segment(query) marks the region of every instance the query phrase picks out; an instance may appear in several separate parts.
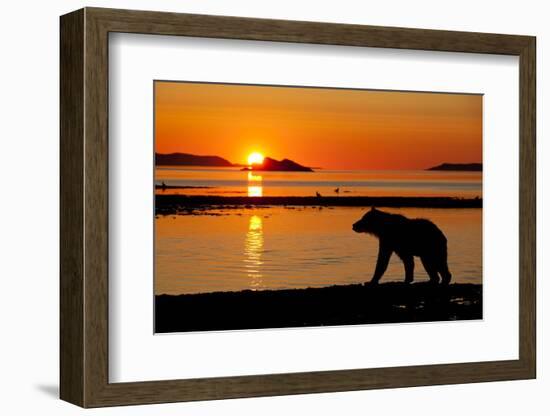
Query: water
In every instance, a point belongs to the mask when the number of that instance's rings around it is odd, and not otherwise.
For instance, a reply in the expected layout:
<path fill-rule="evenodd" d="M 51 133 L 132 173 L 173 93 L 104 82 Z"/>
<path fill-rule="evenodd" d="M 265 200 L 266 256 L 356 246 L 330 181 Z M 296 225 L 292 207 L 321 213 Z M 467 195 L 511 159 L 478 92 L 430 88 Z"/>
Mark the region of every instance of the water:
<path fill-rule="evenodd" d="M 353 232 L 350 226 L 365 213 L 366 208 L 269 207 L 265 208 L 210 210 L 201 215 L 159 216 L 156 220 L 156 251 L 155 294 L 176 294 L 224 291 L 279 289 L 329 286 L 335 284 L 348 284 L 368 281 L 373 273 L 377 257 L 378 243 L 374 237 Z M 408 216 L 429 218 L 441 228 L 448 238 L 449 266 L 455 282 L 482 283 L 482 209 L 426 209 L 406 208 L 386 210 Z M 403 265 L 394 254 L 382 281 L 402 280 L 404 276 Z M 428 279 L 420 261 L 415 259 L 415 280 L 424 281 Z"/>
<path fill-rule="evenodd" d="M 482 197 L 482 172 L 407 171 L 318 170 L 314 172 L 250 172 L 242 171 L 238 168 L 156 167 L 156 184 L 160 185 L 163 181 L 168 186 L 199 187 L 183 189 L 168 189 L 163 193 L 175 193 L 191 195 L 260 196 L 314 196 L 317 192 L 325 196 L 336 196 L 335 190 L 339 189 L 338 195 L 343 196 L 429 196 Z"/>

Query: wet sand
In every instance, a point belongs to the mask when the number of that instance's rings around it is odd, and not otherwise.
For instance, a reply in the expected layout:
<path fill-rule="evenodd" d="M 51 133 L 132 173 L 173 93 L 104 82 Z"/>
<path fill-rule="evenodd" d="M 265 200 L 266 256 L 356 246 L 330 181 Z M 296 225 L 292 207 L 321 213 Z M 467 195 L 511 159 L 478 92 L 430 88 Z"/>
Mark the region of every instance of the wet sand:
<path fill-rule="evenodd" d="M 401 283 L 383 283 L 376 286 L 364 285 L 345 285 L 302 289 L 224 292 L 183 295 L 157 295 L 155 299 L 155 333 L 199 331 L 299 327 L 441 321 L 470 320 L 482 319 L 482 284 L 452 284 L 447 287 L 432 285 L 428 283 L 416 283 L 409 285 Z"/>

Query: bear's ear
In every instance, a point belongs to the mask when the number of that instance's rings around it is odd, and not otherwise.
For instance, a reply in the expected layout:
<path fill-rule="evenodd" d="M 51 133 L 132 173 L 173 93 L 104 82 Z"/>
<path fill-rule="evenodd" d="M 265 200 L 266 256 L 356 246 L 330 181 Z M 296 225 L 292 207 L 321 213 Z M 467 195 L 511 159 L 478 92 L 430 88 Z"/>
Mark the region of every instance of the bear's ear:
<path fill-rule="evenodd" d="M 371 211 L 376 211 L 376 209 L 373 205 L 371 208 Z"/>

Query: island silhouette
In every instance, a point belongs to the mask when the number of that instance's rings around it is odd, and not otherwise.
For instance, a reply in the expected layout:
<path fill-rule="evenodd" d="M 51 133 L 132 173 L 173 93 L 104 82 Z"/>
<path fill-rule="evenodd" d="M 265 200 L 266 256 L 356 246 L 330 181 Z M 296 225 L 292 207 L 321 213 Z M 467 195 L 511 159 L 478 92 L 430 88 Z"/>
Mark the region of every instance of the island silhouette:
<path fill-rule="evenodd" d="M 241 167 L 243 171 L 274 171 L 315 172 L 312 168 L 300 164 L 287 158 L 279 160 L 269 157 L 265 157 L 262 163 L 250 166 L 239 164 L 235 164 L 224 158 L 216 155 L 196 155 L 188 153 L 175 152 L 166 154 L 160 153 L 155 153 L 155 164 L 159 166 L 198 166 L 221 167 Z M 482 163 L 448 163 L 447 162 L 425 169 L 428 171 L 474 171 L 479 172 L 483 170 Z"/>
<path fill-rule="evenodd" d="M 432 171 L 482 171 L 482 163 L 443 163 L 429 168 L 425 170 Z"/>
<path fill-rule="evenodd" d="M 187 153 L 171 153 L 167 154 L 155 153 L 155 165 L 188 166 L 201 166 L 224 167 L 231 167 L 236 166 L 224 158 L 218 156 L 208 155 L 204 156 L 200 155 L 195 155 Z"/>
<path fill-rule="evenodd" d="M 245 167 L 241 170 L 254 171 L 285 171 L 308 172 L 313 172 L 313 169 L 299 164 L 289 159 L 284 159 L 280 161 L 274 159 L 269 157 L 265 157 L 262 163 L 257 165 L 253 165 L 248 167 Z"/>
<path fill-rule="evenodd" d="M 280 161 L 266 156 L 261 164 L 249 166 L 233 163 L 226 159 L 215 155 L 196 155 L 188 153 L 181 153 L 177 152 L 167 154 L 155 153 L 155 164 L 159 166 L 198 166 L 221 167 L 241 167 L 243 171 L 285 171 L 308 172 L 313 172 L 312 168 L 304 166 L 292 160 L 286 158 Z"/>

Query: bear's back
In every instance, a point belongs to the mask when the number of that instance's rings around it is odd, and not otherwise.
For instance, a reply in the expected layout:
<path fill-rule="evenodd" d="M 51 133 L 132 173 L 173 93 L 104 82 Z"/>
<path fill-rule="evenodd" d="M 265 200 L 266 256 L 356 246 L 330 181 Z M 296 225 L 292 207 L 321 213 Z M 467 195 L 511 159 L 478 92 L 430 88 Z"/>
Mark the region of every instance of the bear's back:
<path fill-rule="evenodd" d="M 410 219 L 400 215 L 395 215 L 395 218 L 388 218 L 388 222 L 385 228 L 385 234 L 380 237 L 388 242 L 397 253 L 410 254 L 417 256 L 421 256 L 435 251 L 446 250 L 446 238 L 439 228 L 432 222 L 426 219 L 418 218 Z"/>

